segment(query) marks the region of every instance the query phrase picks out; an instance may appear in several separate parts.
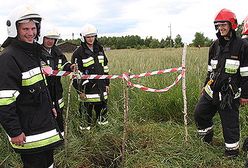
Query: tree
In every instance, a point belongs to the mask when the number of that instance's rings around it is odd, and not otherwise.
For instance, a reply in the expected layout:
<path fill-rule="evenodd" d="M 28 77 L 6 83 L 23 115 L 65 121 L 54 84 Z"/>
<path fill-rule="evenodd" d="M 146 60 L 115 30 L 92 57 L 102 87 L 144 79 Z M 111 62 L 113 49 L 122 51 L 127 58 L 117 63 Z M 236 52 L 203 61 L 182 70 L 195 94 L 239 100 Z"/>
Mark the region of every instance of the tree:
<path fill-rule="evenodd" d="M 146 37 L 146 39 L 144 40 L 144 44 L 146 47 L 150 47 L 149 46 L 153 39 L 151 35 L 150 37 Z"/>
<path fill-rule="evenodd" d="M 162 38 L 160 42 L 160 48 L 165 48 L 165 40 Z"/>
<path fill-rule="evenodd" d="M 152 48 L 159 48 L 160 44 L 158 40 L 156 39 L 154 39 L 150 42 L 149 47 Z"/>
<path fill-rule="evenodd" d="M 165 47 L 169 48 L 167 47 L 173 47 L 174 45 L 173 38 L 172 40 L 170 36 L 167 36 L 165 40 Z"/>
<path fill-rule="evenodd" d="M 244 23 L 243 21 L 242 24 L 239 24 L 236 32 L 237 36 L 241 37 L 242 36 L 241 32 L 242 34 L 242 30 Z"/>
<path fill-rule="evenodd" d="M 178 34 L 174 40 L 175 44 L 174 42 L 174 47 L 177 48 L 184 46 L 183 45 L 182 39 L 180 35 Z"/>
<path fill-rule="evenodd" d="M 193 39 L 193 42 L 192 40 L 194 46 L 197 47 L 201 46 L 205 46 L 205 42 L 206 38 L 205 38 L 203 33 L 197 32 L 195 34 L 195 39 Z"/>
<path fill-rule="evenodd" d="M 210 39 L 207 37 L 206 36 L 204 46 L 207 47 L 208 47 L 213 43 L 213 39 Z"/>

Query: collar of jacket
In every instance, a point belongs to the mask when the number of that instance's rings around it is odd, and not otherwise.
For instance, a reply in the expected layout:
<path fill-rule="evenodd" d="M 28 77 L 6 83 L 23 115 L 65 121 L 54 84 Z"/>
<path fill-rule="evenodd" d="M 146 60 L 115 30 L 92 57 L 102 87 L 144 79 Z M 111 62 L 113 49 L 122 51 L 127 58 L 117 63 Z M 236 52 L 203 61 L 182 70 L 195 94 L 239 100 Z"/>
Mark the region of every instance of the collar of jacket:
<path fill-rule="evenodd" d="M 13 45 L 13 46 L 21 49 L 26 53 L 36 56 L 38 58 L 42 57 L 41 56 L 41 48 L 42 48 L 40 44 L 39 46 L 39 44 L 35 42 L 33 43 L 29 43 L 15 39 L 12 39 L 11 41 L 11 45 Z"/>
<path fill-rule="evenodd" d="M 231 30 L 231 36 L 229 40 L 227 40 L 222 36 L 221 35 L 219 31 L 216 33 L 217 38 L 219 39 L 219 43 L 223 46 L 225 46 L 229 41 L 229 43 L 234 39 L 236 38 L 236 34 L 235 30 Z"/>
<path fill-rule="evenodd" d="M 15 39 L 14 38 L 11 42 L 11 44 L 19 48 L 23 48 L 21 49 L 29 51 L 33 51 L 39 46 L 35 43 L 29 43 Z"/>

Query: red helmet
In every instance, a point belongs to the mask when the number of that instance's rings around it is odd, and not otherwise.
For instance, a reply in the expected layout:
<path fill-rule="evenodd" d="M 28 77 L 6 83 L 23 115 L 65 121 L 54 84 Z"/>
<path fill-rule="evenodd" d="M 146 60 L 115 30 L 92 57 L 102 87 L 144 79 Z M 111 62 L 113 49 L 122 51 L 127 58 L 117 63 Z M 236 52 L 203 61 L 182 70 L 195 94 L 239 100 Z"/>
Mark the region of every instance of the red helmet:
<path fill-rule="evenodd" d="M 226 21 L 230 23 L 233 30 L 235 30 L 236 29 L 238 25 L 236 15 L 231 11 L 227 9 L 222 9 L 217 15 L 215 18 L 214 23 L 221 22 L 226 22 Z"/>
<path fill-rule="evenodd" d="M 244 21 L 243 29 L 242 30 L 242 34 L 244 35 L 248 35 L 248 16 L 247 16 Z"/>

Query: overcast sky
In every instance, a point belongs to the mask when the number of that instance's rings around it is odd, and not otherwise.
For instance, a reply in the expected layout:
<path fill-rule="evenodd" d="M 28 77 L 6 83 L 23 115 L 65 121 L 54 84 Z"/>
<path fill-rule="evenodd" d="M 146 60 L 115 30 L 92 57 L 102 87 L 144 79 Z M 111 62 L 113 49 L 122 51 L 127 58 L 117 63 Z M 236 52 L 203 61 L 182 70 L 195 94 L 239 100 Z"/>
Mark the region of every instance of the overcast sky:
<path fill-rule="evenodd" d="M 74 38 L 79 38 L 79 34 L 84 24 L 91 23 L 97 27 L 99 36 L 113 36 L 138 35 L 143 38 L 150 36 L 159 39 L 165 38 L 170 35 L 170 23 L 171 25 L 172 38 L 174 39 L 177 34 L 181 35 L 183 42 L 190 43 L 194 38 L 195 32 L 202 32 L 206 36 L 215 40 L 215 31 L 213 23 L 215 16 L 223 7 L 231 10 L 236 14 L 239 24 L 248 14 L 248 0 L 0 0 L 1 4 L 0 9 L 0 44 L 7 38 L 6 25 L 6 21 L 11 10 L 18 5 L 28 4 L 35 7 L 46 21 L 51 23 L 58 28 L 63 39 L 72 39 L 72 33 L 75 34 Z"/>

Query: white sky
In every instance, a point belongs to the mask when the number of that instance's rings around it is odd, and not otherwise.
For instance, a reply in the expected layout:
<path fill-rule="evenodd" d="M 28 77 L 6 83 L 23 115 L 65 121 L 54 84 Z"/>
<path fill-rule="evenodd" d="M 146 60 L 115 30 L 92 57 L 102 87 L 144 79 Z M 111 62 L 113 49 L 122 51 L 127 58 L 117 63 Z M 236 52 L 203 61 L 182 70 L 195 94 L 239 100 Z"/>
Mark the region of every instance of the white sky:
<path fill-rule="evenodd" d="M 194 34 L 197 32 L 202 32 L 207 37 L 215 39 L 215 31 L 213 23 L 215 16 L 223 7 L 231 10 L 236 14 L 239 24 L 248 14 L 248 0 L 0 0 L 0 44 L 7 38 L 6 23 L 8 16 L 12 9 L 19 5 L 28 4 L 35 7 L 46 21 L 51 23 L 59 29 L 63 39 L 72 39 L 72 33 L 75 34 L 74 38 L 79 38 L 79 34 L 84 24 L 90 23 L 96 26 L 98 30 L 99 36 L 113 36 L 138 35 L 143 38 L 150 36 L 159 39 L 165 38 L 170 35 L 170 30 L 169 25 L 171 24 L 172 36 L 173 40 L 177 34 L 181 35 L 183 42 L 191 43 L 194 38 Z"/>

